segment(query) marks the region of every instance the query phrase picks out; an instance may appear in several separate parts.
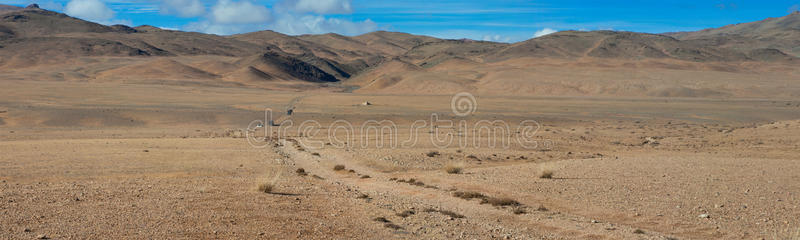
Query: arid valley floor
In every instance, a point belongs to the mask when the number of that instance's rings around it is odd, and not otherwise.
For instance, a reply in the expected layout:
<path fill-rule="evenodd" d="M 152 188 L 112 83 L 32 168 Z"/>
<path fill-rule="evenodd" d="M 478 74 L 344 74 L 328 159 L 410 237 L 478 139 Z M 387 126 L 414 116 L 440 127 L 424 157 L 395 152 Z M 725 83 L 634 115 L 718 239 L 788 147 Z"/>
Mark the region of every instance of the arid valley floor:
<path fill-rule="evenodd" d="M 327 144 L 318 149 L 297 146 L 311 137 L 292 132 L 254 148 L 240 133 L 252 120 L 264 120 L 264 108 L 284 109 L 287 103 L 294 102 L 292 121 L 317 120 L 323 126 L 340 119 L 357 125 L 369 120 L 391 120 L 400 127 L 398 138 L 408 139 L 411 122 L 439 113 L 443 119 L 460 120 L 451 112 L 450 95 L 408 96 L 337 93 L 314 94 L 233 88 L 108 84 L 9 81 L 1 88 L 3 126 L 0 134 L 1 238 L 27 239 L 42 235 L 52 238 L 357 238 L 365 239 L 394 238 L 631 239 L 797 239 L 800 198 L 798 147 L 800 135 L 800 102 L 779 100 L 539 97 L 477 97 L 477 112 L 464 118 L 470 122 L 483 119 L 517 122 L 528 118 L 542 124 L 535 137 L 545 143 L 533 149 L 476 146 L 438 148 L 431 144 L 427 127 L 413 147 L 360 146 L 368 133 L 356 131 L 345 149 Z M 455 196 L 467 192 L 481 193 L 486 198 L 509 198 L 518 202 L 507 206 L 495 206 Z M 459 174 L 447 174 L 444 169 L 447 163 L 459 163 L 464 170 Z M 259 192 L 258 185 L 265 182 L 275 183 L 273 193 Z M 552 178 L 538 178 L 543 166 L 554 172 Z M 340 163 L 346 170 L 333 170 Z M 295 173 L 303 167 L 305 175 Z"/>
<path fill-rule="evenodd" d="M 380 30 L 352 36 L 333 34 L 288 35 L 268 30 L 224 36 L 148 26 L 103 25 L 32 6 L 0 5 L 0 239 L 763 239 L 800 240 L 800 17 L 800 12 L 695 32 L 645 33 L 618 31 L 561 31 L 513 43 L 441 38 Z"/>

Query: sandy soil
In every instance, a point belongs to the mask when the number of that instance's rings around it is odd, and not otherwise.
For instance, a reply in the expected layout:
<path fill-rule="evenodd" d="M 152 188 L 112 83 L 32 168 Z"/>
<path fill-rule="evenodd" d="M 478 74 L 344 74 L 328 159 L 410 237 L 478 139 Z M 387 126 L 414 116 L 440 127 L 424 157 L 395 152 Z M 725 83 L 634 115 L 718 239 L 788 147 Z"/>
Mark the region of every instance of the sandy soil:
<path fill-rule="evenodd" d="M 798 148 L 800 144 L 800 101 L 789 99 L 620 98 L 497 97 L 479 95 L 477 112 L 464 118 L 452 115 L 449 96 L 420 96 L 282 92 L 230 87 L 221 87 L 55 82 L 5 81 L 0 94 L 0 239 L 140 238 L 389 239 L 479 239 L 498 238 L 525 239 L 800 239 L 800 166 Z M 505 120 L 513 125 L 528 118 L 542 124 L 534 138 L 544 143 L 536 148 L 475 146 L 437 148 L 430 140 L 429 128 L 412 135 L 410 126 L 417 120 L 430 120 L 431 112 L 452 121 Z M 314 120 L 325 126 L 342 119 L 357 125 L 370 120 L 391 120 L 398 125 L 397 139 L 420 138 L 412 147 L 377 147 L 375 134 L 360 130 L 352 132 L 345 148 L 336 147 L 325 134 L 312 135 L 291 129 L 282 138 L 255 139 L 266 147 L 254 148 L 243 135 L 250 121 L 264 119 L 263 108 L 275 109 L 275 118 L 295 122 L 295 127 L 305 120 Z M 506 197 L 516 202 L 506 206 L 494 206 L 453 196 L 466 191 L 481 193 L 488 200 Z M 463 167 L 461 174 L 448 174 L 443 169 L 449 164 Z M 259 184 L 274 183 L 273 193 L 258 192 Z M 553 178 L 539 178 L 542 168 L 553 171 Z M 296 108 L 291 119 L 283 114 L 288 104 Z M 457 135 L 466 133 L 440 126 L 441 131 Z M 478 134 L 477 141 L 488 141 L 488 135 Z M 336 164 L 345 165 L 345 170 L 333 170 Z M 349 136 L 337 132 L 333 135 L 342 139 Z M 319 148 L 307 144 L 319 140 Z M 305 175 L 295 173 L 303 167 Z"/>

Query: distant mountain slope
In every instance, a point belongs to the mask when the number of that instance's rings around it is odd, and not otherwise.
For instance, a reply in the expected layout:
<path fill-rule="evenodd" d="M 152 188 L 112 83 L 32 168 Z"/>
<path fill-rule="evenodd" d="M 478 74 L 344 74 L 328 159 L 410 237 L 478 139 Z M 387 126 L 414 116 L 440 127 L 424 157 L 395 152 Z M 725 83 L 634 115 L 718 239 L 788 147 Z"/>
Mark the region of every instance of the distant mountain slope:
<path fill-rule="evenodd" d="M 446 94 L 463 91 L 496 95 L 541 95 L 703 97 L 745 96 L 750 97 L 800 96 L 796 81 L 800 74 L 800 62 L 797 58 L 800 14 L 688 33 L 653 34 L 612 31 L 566 31 L 511 44 L 485 41 L 441 39 L 404 33 L 380 31 L 354 36 L 332 34 L 290 36 L 269 30 L 228 36 L 168 30 L 150 26 L 101 25 L 31 6 L 26 8 L 0 5 L 0 80 L 79 81 L 119 82 L 145 84 L 193 84 L 227 86 L 240 86 L 299 91 L 324 88 L 329 91 L 350 90 L 362 93 L 419 94 Z"/>
<path fill-rule="evenodd" d="M 709 45 L 713 45 L 745 52 L 751 51 L 757 49 L 776 49 L 800 58 L 800 12 L 796 12 L 789 15 L 777 18 L 768 18 L 761 21 L 728 25 L 723 27 L 709 29 L 693 32 L 686 32 L 664 33 L 678 39 L 700 44 Z"/>
<path fill-rule="evenodd" d="M 488 60 L 495 61 L 523 57 L 568 58 L 592 57 L 599 58 L 630 59 L 675 59 L 700 62 L 711 61 L 740 61 L 749 60 L 744 53 L 681 41 L 668 36 L 641 33 L 609 31 L 593 31 L 589 32 L 573 31 L 564 31 L 517 43 L 486 56 Z"/>

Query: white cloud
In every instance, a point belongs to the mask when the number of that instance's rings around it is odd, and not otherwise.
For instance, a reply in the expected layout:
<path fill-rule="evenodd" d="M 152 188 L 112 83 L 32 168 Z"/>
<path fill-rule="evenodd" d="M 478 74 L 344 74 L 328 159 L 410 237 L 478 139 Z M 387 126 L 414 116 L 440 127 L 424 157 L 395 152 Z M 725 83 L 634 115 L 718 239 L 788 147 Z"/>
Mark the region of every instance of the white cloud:
<path fill-rule="evenodd" d="M 334 18 L 327 18 L 320 16 L 309 15 L 299 16 L 288 14 L 280 14 L 270 26 L 270 29 L 290 35 L 309 34 L 336 33 L 346 35 L 356 35 L 377 30 L 378 28 L 377 24 L 369 19 L 360 22 L 356 22 Z"/>
<path fill-rule="evenodd" d="M 535 32 L 533 36 L 533 38 L 535 38 L 543 36 L 550 34 L 555 33 L 558 31 L 550 28 L 545 28 Z"/>
<path fill-rule="evenodd" d="M 87 20 L 98 22 L 105 22 L 109 20 L 114 17 L 115 12 L 108 7 L 102 2 L 98 0 L 70 0 L 64 9 L 65 13 L 71 16 L 81 18 Z"/>
<path fill-rule="evenodd" d="M 511 38 L 509 37 L 505 37 L 498 35 L 484 35 L 482 39 L 483 41 L 502 42 L 511 42 Z"/>
<path fill-rule="evenodd" d="M 276 5 L 274 13 L 264 6 L 258 5 L 246 0 L 235 2 L 235 0 L 217 0 L 216 4 L 212 7 L 202 20 L 188 24 L 182 29 L 221 35 L 226 35 L 264 30 L 268 29 L 291 35 L 310 34 L 335 33 L 346 35 L 356 35 L 377 30 L 379 25 L 369 19 L 362 21 L 353 21 L 345 19 L 326 17 L 321 13 L 343 13 L 352 11 L 350 1 L 335 0 L 309 1 L 305 0 L 283 1 Z"/>
<path fill-rule="evenodd" d="M 271 13 L 265 6 L 254 4 L 246 0 L 237 2 L 228 0 L 220 0 L 211 8 L 211 20 L 216 24 L 241 24 L 264 23 L 269 21 Z"/>
<path fill-rule="evenodd" d="M 291 9 L 295 11 L 302 12 L 312 12 L 318 14 L 343 14 L 352 13 L 351 0 L 287 0 L 278 5 L 286 5 Z"/>
<path fill-rule="evenodd" d="M 205 8 L 203 4 L 200 0 L 165 0 L 159 7 L 160 13 L 167 15 L 176 15 L 182 17 L 194 17 L 199 16 L 205 14 Z"/>

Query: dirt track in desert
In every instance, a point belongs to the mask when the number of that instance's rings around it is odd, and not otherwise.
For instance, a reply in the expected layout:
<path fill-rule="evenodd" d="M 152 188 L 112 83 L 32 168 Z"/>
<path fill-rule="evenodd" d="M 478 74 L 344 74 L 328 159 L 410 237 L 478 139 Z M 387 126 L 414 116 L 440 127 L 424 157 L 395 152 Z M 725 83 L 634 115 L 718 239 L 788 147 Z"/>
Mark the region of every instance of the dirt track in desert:
<path fill-rule="evenodd" d="M 0 93 L 2 97 L 0 144 L 0 238 L 29 239 L 44 235 L 52 239 L 73 238 L 249 238 L 470 239 L 499 238 L 526 239 L 798 239 L 800 197 L 798 150 L 800 143 L 800 102 L 781 99 L 636 98 L 585 97 L 520 97 L 476 96 L 477 110 L 464 118 L 453 114 L 449 95 L 391 95 L 265 91 L 250 88 L 96 83 L 7 81 Z M 433 112 L 443 120 L 474 122 L 501 120 L 513 126 L 524 120 L 534 120 L 541 125 L 533 138 L 541 144 L 533 148 L 488 146 L 489 135 L 479 134 L 472 139 L 485 144 L 462 147 L 455 144 L 440 149 L 430 139 L 435 131 L 461 136 L 470 132 L 441 126 L 412 133 L 411 125 L 419 119 L 430 123 Z M 385 135 L 356 128 L 350 135 L 334 131 L 334 138 L 348 143 L 343 147 L 329 138 L 325 127 L 341 119 L 357 126 L 370 120 L 389 120 L 397 124 L 396 138 L 383 138 L 385 145 L 394 140 L 419 139 L 414 145 L 392 148 L 375 144 Z M 283 136 L 264 140 L 259 134 L 254 148 L 242 131 L 254 120 L 264 120 L 264 108 L 274 109 L 274 119 L 295 123 Z M 318 121 L 323 130 L 314 136 L 296 129 L 304 120 Z M 272 194 L 257 191 L 261 183 L 274 183 Z M 447 164 L 463 168 L 460 174 L 446 174 Z M 469 200 L 455 196 L 466 192 L 484 195 Z M 291 118 L 284 115 L 289 102 L 296 108 Z M 541 169 L 552 170 L 552 178 L 539 178 Z M 502 197 L 514 201 L 504 204 L 491 204 Z M 334 170 L 334 165 L 344 165 L 344 170 Z"/>

